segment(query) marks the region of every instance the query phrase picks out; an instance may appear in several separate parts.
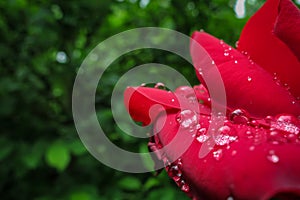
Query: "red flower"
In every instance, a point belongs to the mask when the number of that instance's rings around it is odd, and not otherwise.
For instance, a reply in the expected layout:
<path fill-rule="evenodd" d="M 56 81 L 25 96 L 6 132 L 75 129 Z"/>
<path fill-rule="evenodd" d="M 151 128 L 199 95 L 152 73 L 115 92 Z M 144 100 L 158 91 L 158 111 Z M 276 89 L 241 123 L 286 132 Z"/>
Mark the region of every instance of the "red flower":
<path fill-rule="evenodd" d="M 128 110 L 133 119 L 147 125 L 153 122 L 153 135 L 149 144 L 149 149 L 157 153 L 156 161 L 163 162 L 168 173 L 182 190 L 194 199 L 269 199 L 274 197 L 286 199 L 300 199 L 300 132 L 300 78 L 300 11 L 290 0 L 268 0 L 264 5 L 247 23 L 242 33 L 236 50 L 223 42 L 204 32 L 195 32 L 192 37 L 191 46 L 191 52 L 197 76 L 203 85 L 192 88 L 185 86 L 178 88 L 174 93 L 158 89 L 142 87 L 129 87 L 125 92 L 125 103 Z M 224 83 L 227 101 L 227 105 L 223 105 L 219 98 L 213 99 L 218 107 L 226 106 L 226 116 L 220 115 L 216 117 L 222 119 L 223 124 L 214 124 L 211 130 L 213 116 L 209 93 L 206 88 L 210 85 L 204 81 L 206 76 L 214 76 L 211 69 L 216 64 Z M 208 53 L 213 60 L 212 66 L 201 64 L 204 59 L 198 51 L 196 42 L 200 44 Z M 208 152 L 201 154 L 201 149 Z M 153 106 L 157 104 L 162 106 Z"/>

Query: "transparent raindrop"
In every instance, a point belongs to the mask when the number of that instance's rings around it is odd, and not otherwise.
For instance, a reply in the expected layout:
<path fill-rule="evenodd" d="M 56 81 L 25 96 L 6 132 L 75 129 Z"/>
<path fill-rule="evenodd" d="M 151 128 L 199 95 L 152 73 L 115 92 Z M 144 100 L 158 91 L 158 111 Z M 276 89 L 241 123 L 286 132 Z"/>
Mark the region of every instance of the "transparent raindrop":
<path fill-rule="evenodd" d="M 227 56 L 225 57 L 229 56 L 229 53 L 228 52 L 224 52 L 224 56 Z"/>
<path fill-rule="evenodd" d="M 223 154 L 222 149 L 219 149 L 213 152 L 213 156 L 218 162 L 220 160 Z"/>
<path fill-rule="evenodd" d="M 249 149 L 251 151 L 253 151 L 255 148 L 255 146 L 250 146 Z"/>
<path fill-rule="evenodd" d="M 274 151 L 270 151 L 268 157 L 267 155 L 267 159 L 273 163 L 278 163 L 279 162 L 279 158 L 277 155 L 276 156 Z"/>
<path fill-rule="evenodd" d="M 199 141 L 201 143 L 202 143 L 206 142 L 209 138 L 209 136 L 205 135 L 201 135 L 196 138 L 198 142 Z"/>
<path fill-rule="evenodd" d="M 165 85 L 163 83 L 159 82 L 155 84 L 157 85 L 154 86 L 154 88 L 159 89 L 165 89 Z"/>
<path fill-rule="evenodd" d="M 240 109 L 237 109 L 233 111 L 230 114 L 230 119 L 233 123 L 240 124 L 247 124 L 249 121 L 249 117 L 248 119 L 247 114 L 244 110 Z"/>
<path fill-rule="evenodd" d="M 235 156 L 237 153 L 236 149 L 235 151 L 234 149 L 231 154 L 233 156 Z"/>
<path fill-rule="evenodd" d="M 178 114 L 176 118 L 177 122 L 182 126 L 180 127 L 192 129 L 196 128 L 196 127 L 198 123 L 198 117 L 196 113 L 194 111 L 190 110 L 184 110 L 182 111 Z"/>

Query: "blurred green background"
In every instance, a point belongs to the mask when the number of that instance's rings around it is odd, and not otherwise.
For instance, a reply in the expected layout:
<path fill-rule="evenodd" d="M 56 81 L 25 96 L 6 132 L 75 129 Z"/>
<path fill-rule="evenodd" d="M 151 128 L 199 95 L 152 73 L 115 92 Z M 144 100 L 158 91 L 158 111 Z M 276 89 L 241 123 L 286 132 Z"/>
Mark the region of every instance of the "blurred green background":
<path fill-rule="evenodd" d="M 262 5 L 263 1 L 253 0 L 242 1 L 230 0 L 110 0 L 83 0 L 79 1 L 39 0 L 2 0 L 0 4 L 0 93 L 0 131 L 0 199 L 26 199 L 43 200 L 54 199 L 87 200 L 102 199 L 106 200 L 173 199 L 188 199 L 167 176 L 165 172 L 156 177 L 154 173 L 132 174 L 116 171 L 100 163 L 88 153 L 79 138 L 72 119 L 71 98 L 73 84 L 77 71 L 86 55 L 99 43 L 109 37 L 122 31 L 138 27 L 150 26 L 170 28 L 189 35 L 194 31 L 202 29 L 234 46 L 242 28 L 249 17 Z M 109 138 L 116 144 L 138 152 L 147 150 L 147 141 L 130 137 L 124 133 L 115 125 L 110 108 L 110 96 L 115 83 L 122 74 L 136 65 L 152 62 L 161 63 L 172 66 L 187 77 L 191 84 L 198 84 L 192 67 L 177 56 L 165 52 L 152 50 L 139 50 L 117 59 L 103 77 L 102 86 L 97 92 L 96 101 L 99 120 L 105 124 L 105 130 Z M 245 13 L 236 10 L 237 5 L 245 8 Z"/>

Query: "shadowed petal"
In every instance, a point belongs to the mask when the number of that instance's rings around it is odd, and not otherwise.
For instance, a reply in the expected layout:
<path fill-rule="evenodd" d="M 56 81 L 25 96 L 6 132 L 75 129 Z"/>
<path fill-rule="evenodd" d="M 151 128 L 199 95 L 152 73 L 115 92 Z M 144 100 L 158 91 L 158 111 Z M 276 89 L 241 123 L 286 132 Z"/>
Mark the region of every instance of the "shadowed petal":
<path fill-rule="evenodd" d="M 295 12 L 295 7 L 291 5 L 291 1 L 287 0 L 268 0 L 258 12 L 248 21 L 241 34 L 238 45 L 238 50 L 247 52 L 253 61 L 266 70 L 273 76 L 276 76 L 282 83 L 287 85 L 290 89 L 290 91 L 296 98 L 300 97 L 300 81 L 299 77 L 300 73 L 299 50 L 300 45 L 299 40 L 300 35 L 299 28 L 299 10 Z M 297 28 L 292 28 L 291 24 L 297 26 Z M 276 23 L 277 28 L 273 27 Z"/>

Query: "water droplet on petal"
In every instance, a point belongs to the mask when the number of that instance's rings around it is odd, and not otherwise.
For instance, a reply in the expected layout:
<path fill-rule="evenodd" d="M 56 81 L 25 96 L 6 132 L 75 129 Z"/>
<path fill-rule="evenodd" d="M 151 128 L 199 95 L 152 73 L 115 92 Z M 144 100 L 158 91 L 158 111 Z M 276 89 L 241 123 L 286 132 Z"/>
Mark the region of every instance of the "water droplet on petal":
<path fill-rule="evenodd" d="M 229 53 L 228 52 L 224 52 L 224 56 L 227 56 L 225 57 L 229 56 Z"/>
<path fill-rule="evenodd" d="M 291 115 L 278 115 L 275 122 L 271 122 L 271 128 L 283 131 L 289 133 L 298 134 L 300 132 L 299 123 L 298 119 L 295 117 Z"/>
<path fill-rule="evenodd" d="M 211 62 L 213 66 L 215 63 L 213 60 L 212 62 Z"/>
<path fill-rule="evenodd" d="M 268 154 L 267 159 L 273 163 L 278 163 L 279 162 L 279 158 L 277 155 L 276 156 L 274 151 L 269 151 L 269 156 Z"/>
<path fill-rule="evenodd" d="M 190 187 L 185 183 L 181 186 L 181 190 L 185 192 L 189 192 L 190 191 Z"/>
<path fill-rule="evenodd" d="M 236 60 L 233 62 L 236 64 L 239 62 Z"/>
<path fill-rule="evenodd" d="M 239 42 L 240 41 L 236 41 L 235 43 L 235 47 L 238 48 Z"/>
<path fill-rule="evenodd" d="M 251 151 L 253 151 L 255 148 L 255 146 L 250 146 L 249 149 Z"/>
<path fill-rule="evenodd" d="M 213 156 L 218 162 L 220 160 L 223 154 L 222 149 L 219 149 L 213 152 Z"/>
<path fill-rule="evenodd" d="M 253 81 L 252 80 L 252 79 L 249 75 L 247 78 L 248 83 L 249 82 Z"/>
<path fill-rule="evenodd" d="M 233 156 L 235 156 L 237 153 L 236 149 L 235 151 L 234 149 L 231 154 Z"/>
<path fill-rule="evenodd" d="M 209 136 L 205 135 L 201 135 L 196 138 L 198 142 L 199 141 L 201 143 L 202 143 L 206 142 L 209 138 Z"/>
<path fill-rule="evenodd" d="M 194 111 L 190 110 L 184 110 L 182 111 L 178 114 L 176 118 L 177 122 L 182 126 L 180 127 L 192 129 L 196 128 L 196 127 L 198 123 L 198 117 L 196 113 Z"/>
<path fill-rule="evenodd" d="M 247 113 L 243 110 L 241 109 L 238 109 L 234 110 L 234 111 L 230 113 L 230 119 L 233 123 L 238 124 L 246 124 L 250 121 L 249 120 Z"/>
<path fill-rule="evenodd" d="M 156 83 L 156 85 L 154 87 L 154 88 L 159 89 L 165 89 L 166 88 L 164 84 L 160 82 Z"/>
<path fill-rule="evenodd" d="M 215 137 L 215 141 L 216 145 L 222 146 L 230 144 L 230 143 L 235 141 L 237 140 L 237 136 L 230 136 L 226 134 L 220 134 Z"/>

